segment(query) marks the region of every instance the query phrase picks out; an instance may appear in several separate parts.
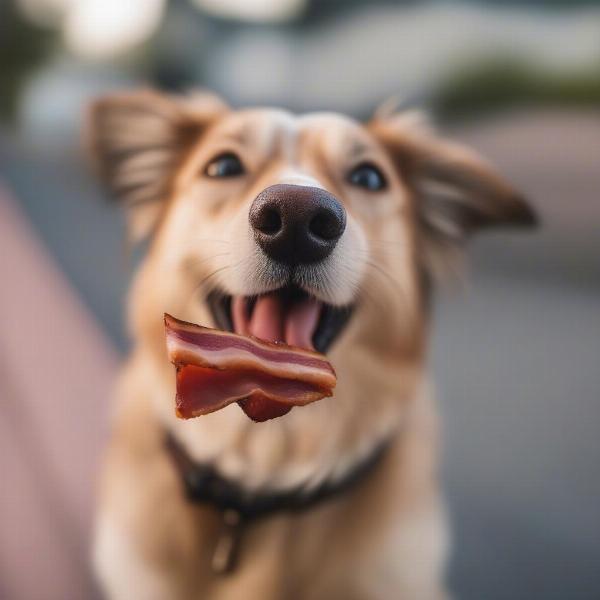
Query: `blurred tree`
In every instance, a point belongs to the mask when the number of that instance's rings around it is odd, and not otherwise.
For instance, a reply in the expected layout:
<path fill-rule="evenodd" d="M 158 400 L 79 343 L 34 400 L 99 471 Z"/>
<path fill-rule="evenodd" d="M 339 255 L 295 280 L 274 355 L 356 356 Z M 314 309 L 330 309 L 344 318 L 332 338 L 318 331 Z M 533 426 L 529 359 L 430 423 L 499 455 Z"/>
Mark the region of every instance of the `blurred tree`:
<path fill-rule="evenodd" d="M 14 2 L 2 0 L 0 4 L 0 120 L 9 121 L 15 117 L 19 92 L 29 73 L 45 60 L 52 47 L 56 34 L 30 24 L 18 13 Z"/>
<path fill-rule="evenodd" d="M 471 68 L 452 75 L 440 85 L 433 98 L 433 110 L 443 119 L 466 118 L 492 111 L 530 104 L 536 105 L 579 106 L 600 107 L 600 64 L 595 68 L 561 74 L 543 72 L 518 60 L 499 59 L 492 62 L 484 62 Z"/>
<path fill-rule="evenodd" d="M 560 8 L 571 9 L 588 6 L 600 6 L 600 0 L 469 0 L 477 4 L 502 5 L 524 7 L 555 8 Z"/>

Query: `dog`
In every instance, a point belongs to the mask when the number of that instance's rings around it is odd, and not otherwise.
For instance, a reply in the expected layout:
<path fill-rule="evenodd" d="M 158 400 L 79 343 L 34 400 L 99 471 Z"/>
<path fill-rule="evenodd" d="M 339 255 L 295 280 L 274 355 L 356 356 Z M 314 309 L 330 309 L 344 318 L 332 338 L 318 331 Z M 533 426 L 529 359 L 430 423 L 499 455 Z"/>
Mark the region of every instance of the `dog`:
<path fill-rule="evenodd" d="M 87 120 L 87 145 L 100 176 L 125 209 L 131 243 L 148 240 L 148 250 L 133 282 L 128 309 L 133 345 L 119 381 L 113 425 L 101 481 L 93 554 L 95 569 L 105 596 L 114 600 L 261 599 L 388 599 L 431 600 L 445 598 L 444 570 L 450 539 L 438 478 L 439 422 L 425 367 L 431 291 L 437 278 L 460 259 L 465 240 L 481 229 L 503 225 L 532 226 L 536 217 L 523 198 L 473 151 L 441 139 L 416 113 L 382 109 L 366 124 L 332 112 L 298 115 L 272 108 L 234 110 L 208 91 L 179 97 L 144 89 L 100 98 L 91 105 Z M 223 410 L 188 421 L 175 416 L 175 372 L 166 355 L 163 314 L 222 329 L 231 328 L 231 299 L 269 294 L 302 295 L 320 303 L 321 317 L 312 340 L 336 368 L 338 383 L 333 397 L 294 409 L 285 416 L 262 423 L 252 422 L 234 403 Z M 229 507 L 241 497 L 273 507 L 248 520 Z M 266 216 L 251 219 L 257 200 L 267 196 Z M 221 491 L 208 493 L 208 479 Z"/>

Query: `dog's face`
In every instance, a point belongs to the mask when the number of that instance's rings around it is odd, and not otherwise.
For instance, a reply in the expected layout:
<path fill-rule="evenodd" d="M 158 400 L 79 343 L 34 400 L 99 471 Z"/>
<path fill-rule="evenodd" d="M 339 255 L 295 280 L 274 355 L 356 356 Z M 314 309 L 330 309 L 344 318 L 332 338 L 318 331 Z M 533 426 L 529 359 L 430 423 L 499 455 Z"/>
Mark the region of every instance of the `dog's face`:
<path fill-rule="evenodd" d="M 409 196 L 385 150 L 367 130 L 352 120 L 332 114 L 317 114 L 299 117 L 278 110 L 249 110 L 226 114 L 211 126 L 193 147 L 177 176 L 177 189 L 158 235 L 163 273 L 170 281 L 163 291 L 173 296 L 162 301 L 178 314 L 207 321 L 194 307 L 205 303 L 211 313 L 207 323 L 244 333 L 251 332 L 261 337 L 278 338 L 303 347 L 312 343 L 322 352 L 331 349 L 356 311 L 372 312 L 374 317 L 388 311 L 399 318 L 394 334 L 402 323 L 416 324 L 417 290 L 415 276 L 413 228 Z M 307 331 L 285 332 L 289 319 L 255 325 L 253 316 L 256 298 L 272 292 L 281 297 L 270 302 L 273 320 L 280 317 L 279 311 L 290 313 L 296 305 L 303 313 L 317 311 L 319 317 L 306 323 Z M 315 299 L 310 307 L 304 300 Z"/>
<path fill-rule="evenodd" d="M 434 265 L 459 248 L 466 236 L 478 227 L 505 223 L 530 224 L 534 218 L 522 200 L 472 153 L 440 141 L 407 115 L 381 116 L 365 125 L 337 114 L 320 113 L 296 116 L 282 110 L 264 109 L 233 111 L 206 94 L 182 100 L 144 92 L 99 100 L 91 112 L 91 141 L 100 169 L 129 212 L 132 237 L 154 236 L 150 252 L 140 275 L 132 309 L 139 334 L 163 354 L 162 317 L 164 310 L 187 320 L 328 351 L 339 373 L 347 355 L 358 357 L 352 364 L 355 370 L 361 356 L 369 373 L 347 372 L 353 386 L 364 393 L 391 380 L 394 363 L 420 360 L 426 311 L 425 286 Z"/>

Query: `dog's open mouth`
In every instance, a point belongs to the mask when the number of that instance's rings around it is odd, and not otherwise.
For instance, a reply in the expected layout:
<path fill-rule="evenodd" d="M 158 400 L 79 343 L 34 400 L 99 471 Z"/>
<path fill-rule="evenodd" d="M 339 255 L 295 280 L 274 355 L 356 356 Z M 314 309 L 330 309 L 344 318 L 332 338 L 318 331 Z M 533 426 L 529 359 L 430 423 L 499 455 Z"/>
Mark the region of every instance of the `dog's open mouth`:
<path fill-rule="evenodd" d="M 221 329 L 244 335 L 250 335 L 271 342 L 284 342 L 290 345 L 325 353 L 341 333 L 353 313 L 353 306 L 336 307 L 323 302 L 311 296 L 297 286 L 285 286 L 278 290 L 257 296 L 230 296 L 217 292 L 212 292 L 207 298 L 216 326 Z"/>
<path fill-rule="evenodd" d="M 333 367 L 322 354 L 336 340 L 352 313 L 352 308 L 339 308 L 326 304 L 296 287 L 288 286 L 253 297 L 236 296 L 212 293 L 208 299 L 215 323 L 221 331 L 182 321 L 165 314 L 165 322 L 169 358 L 177 368 L 177 414 L 185 419 L 216 411 L 236 401 L 247 415 L 255 421 L 262 421 L 284 415 L 295 406 L 302 406 L 331 395 L 337 379 Z"/>
<path fill-rule="evenodd" d="M 336 374 L 331 364 L 322 354 L 336 340 L 352 313 L 352 308 L 339 308 L 326 304 L 296 287 L 287 286 L 274 291 L 252 297 L 236 296 L 212 293 L 208 299 L 215 323 L 221 331 L 179 320 L 165 313 L 165 326 L 169 358 L 176 367 L 176 409 L 179 417 L 188 418 L 210 413 L 236 402 L 253 421 L 262 421 L 284 415 L 295 406 L 302 406 L 331 395 L 336 382 Z"/>

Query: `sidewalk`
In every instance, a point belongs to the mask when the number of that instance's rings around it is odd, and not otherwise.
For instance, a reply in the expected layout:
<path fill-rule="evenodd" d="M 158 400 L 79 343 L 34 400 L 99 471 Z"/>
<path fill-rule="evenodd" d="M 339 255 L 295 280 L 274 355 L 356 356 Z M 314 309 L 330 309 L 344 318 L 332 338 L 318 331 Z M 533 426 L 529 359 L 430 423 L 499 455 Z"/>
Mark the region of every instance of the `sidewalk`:
<path fill-rule="evenodd" d="M 0 255 L 0 310 L 3 316 L 0 331 L 0 471 L 2 475 L 0 504 L 0 598 L 14 600 L 60 600 L 93 598 L 94 594 L 88 566 L 90 526 L 99 451 L 105 437 L 111 386 L 116 372 L 116 353 L 31 230 L 6 189 L 0 188 L 0 237 L 2 244 Z"/>

